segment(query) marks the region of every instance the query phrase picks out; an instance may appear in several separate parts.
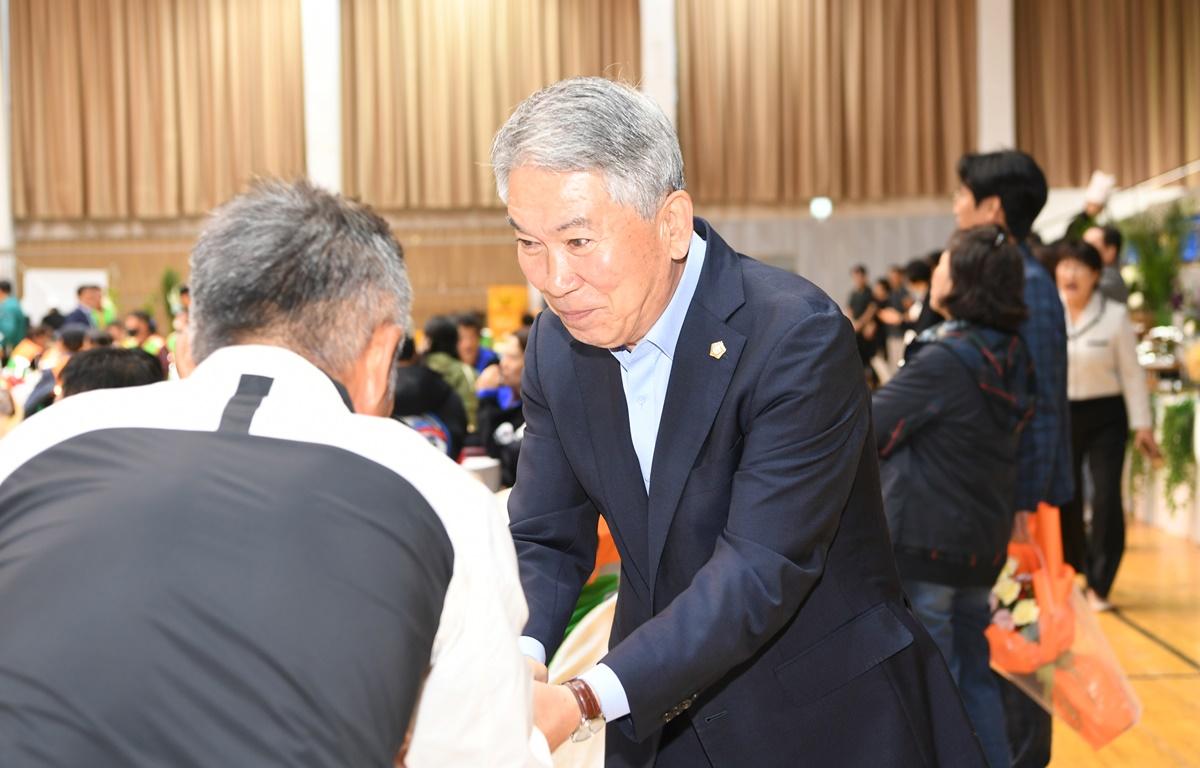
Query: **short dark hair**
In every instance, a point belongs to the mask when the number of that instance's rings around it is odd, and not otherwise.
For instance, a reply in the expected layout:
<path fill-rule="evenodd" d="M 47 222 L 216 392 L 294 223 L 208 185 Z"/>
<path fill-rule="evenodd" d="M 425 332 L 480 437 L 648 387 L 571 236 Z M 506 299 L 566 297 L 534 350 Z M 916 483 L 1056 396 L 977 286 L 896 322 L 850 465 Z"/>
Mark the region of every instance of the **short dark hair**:
<path fill-rule="evenodd" d="M 866 266 L 862 264 L 857 264 L 851 268 L 851 274 L 860 274 L 865 277 L 868 273 Z"/>
<path fill-rule="evenodd" d="M 485 324 L 483 318 L 482 313 L 475 311 L 470 311 L 459 314 L 457 318 L 457 326 L 461 328 L 471 328 L 477 332 L 481 332 Z"/>
<path fill-rule="evenodd" d="M 990 225 L 959 231 L 952 236 L 947 247 L 952 285 L 950 292 L 942 301 L 952 318 L 1014 333 L 1029 315 L 1024 300 L 1024 263 L 1020 250 L 1002 227 Z"/>
<path fill-rule="evenodd" d="M 428 352 L 433 353 L 440 352 L 445 353 L 457 359 L 458 355 L 457 348 L 458 336 L 457 323 L 450 317 L 441 315 L 429 318 L 424 327 L 424 331 L 429 343 Z"/>
<path fill-rule="evenodd" d="M 918 258 L 909 262 L 904 268 L 906 279 L 911 282 L 921 282 L 926 283 L 930 282 L 932 271 L 927 258 Z"/>
<path fill-rule="evenodd" d="M 0 279 L 0 293 L 12 294 L 13 290 L 11 282 L 7 280 Z"/>
<path fill-rule="evenodd" d="M 48 324 L 41 323 L 32 327 L 28 334 L 29 338 L 49 337 L 52 339 L 56 331 L 54 327 Z"/>
<path fill-rule="evenodd" d="M 1016 150 L 1006 150 L 983 154 L 970 153 L 962 156 L 956 165 L 960 182 L 969 189 L 978 204 L 988 197 L 998 196 L 1008 229 L 1019 241 L 1025 239 L 1031 232 L 1033 223 L 1046 203 L 1048 192 L 1045 174 L 1030 155 Z"/>
<path fill-rule="evenodd" d="M 108 347 L 113 345 L 114 340 L 111 334 L 105 330 L 96 328 L 88 331 L 87 338 L 88 343 L 93 347 Z"/>
<path fill-rule="evenodd" d="M 512 335 L 518 342 L 522 352 L 526 352 L 530 330 L 527 328 L 522 327 L 515 331 Z"/>
<path fill-rule="evenodd" d="M 92 390 L 140 386 L 164 381 L 164 372 L 159 359 L 140 349 L 129 349 L 110 347 L 100 347 L 80 352 L 72 356 L 61 372 L 62 391 L 64 397 Z"/>
<path fill-rule="evenodd" d="M 72 323 L 61 327 L 57 331 L 56 337 L 64 346 L 69 351 L 73 353 L 81 350 L 87 338 L 89 327 L 79 324 Z"/>
<path fill-rule="evenodd" d="M 42 319 L 40 325 L 46 326 L 55 331 L 59 330 L 66 322 L 65 316 L 61 314 L 57 308 L 51 308 Z"/>
<path fill-rule="evenodd" d="M 157 333 L 156 323 L 149 313 L 143 310 L 135 310 L 128 313 L 128 317 L 133 317 L 143 322 L 151 333 Z"/>
<path fill-rule="evenodd" d="M 1087 242 L 1070 240 L 1064 238 L 1050 246 L 1053 256 L 1055 266 L 1065 260 L 1075 260 L 1080 262 L 1095 273 L 1100 273 L 1103 268 L 1103 261 L 1097 249 Z"/>
<path fill-rule="evenodd" d="M 1107 247 L 1114 248 L 1119 256 L 1123 245 L 1123 236 L 1119 229 L 1110 225 L 1106 225 L 1097 227 L 1103 232 L 1103 242 Z"/>
<path fill-rule="evenodd" d="M 94 290 L 101 290 L 101 286 L 94 284 L 82 284 L 77 289 L 77 297 L 81 297 L 85 291 Z"/>
<path fill-rule="evenodd" d="M 406 335 L 399 347 L 397 353 L 397 361 L 404 362 L 412 361 L 416 356 L 415 344 L 411 335 Z"/>

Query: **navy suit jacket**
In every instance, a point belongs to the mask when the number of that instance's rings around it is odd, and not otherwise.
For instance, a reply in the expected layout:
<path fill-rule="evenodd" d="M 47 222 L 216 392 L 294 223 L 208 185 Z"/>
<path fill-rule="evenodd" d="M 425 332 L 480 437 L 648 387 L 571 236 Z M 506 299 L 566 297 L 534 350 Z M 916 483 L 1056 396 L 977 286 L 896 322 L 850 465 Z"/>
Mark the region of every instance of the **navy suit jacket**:
<path fill-rule="evenodd" d="M 64 318 L 64 326 L 71 325 L 90 327 L 94 327 L 94 319 L 92 313 L 86 308 L 82 306 L 78 306 Z"/>
<path fill-rule="evenodd" d="M 554 653 L 595 557 L 598 513 L 605 516 L 621 556 L 620 588 L 607 663 L 625 687 L 632 712 L 608 727 L 608 765 L 649 765 L 681 734 L 699 741 L 712 766 L 879 765 L 983 765 L 983 759 L 951 678 L 930 638 L 904 605 L 883 512 L 869 400 L 850 325 L 834 301 L 806 280 L 737 254 L 701 219 L 695 229 L 708 244 L 705 263 L 675 351 L 653 461 L 649 495 L 645 491 L 631 437 L 618 363 L 609 351 L 575 341 L 552 312 L 541 313 L 529 339 L 523 386 L 526 429 L 509 509 L 530 616 L 525 632 Z M 717 359 L 708 353 L 717 340 L 728 350 Z"/>

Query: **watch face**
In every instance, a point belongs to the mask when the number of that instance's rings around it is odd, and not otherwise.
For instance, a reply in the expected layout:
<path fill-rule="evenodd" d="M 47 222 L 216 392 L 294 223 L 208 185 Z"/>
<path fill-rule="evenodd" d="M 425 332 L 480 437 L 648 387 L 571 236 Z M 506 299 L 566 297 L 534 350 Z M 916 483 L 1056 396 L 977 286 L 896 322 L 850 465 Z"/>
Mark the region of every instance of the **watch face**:
<path fill-rule="evenodd" d="M 590 719 L 582 718 L 579 727 L 571 734 L 570 741 L 577 743 L 582 742 L 603 731 L 606 722 L 602 714 L 600 717 Z"/>

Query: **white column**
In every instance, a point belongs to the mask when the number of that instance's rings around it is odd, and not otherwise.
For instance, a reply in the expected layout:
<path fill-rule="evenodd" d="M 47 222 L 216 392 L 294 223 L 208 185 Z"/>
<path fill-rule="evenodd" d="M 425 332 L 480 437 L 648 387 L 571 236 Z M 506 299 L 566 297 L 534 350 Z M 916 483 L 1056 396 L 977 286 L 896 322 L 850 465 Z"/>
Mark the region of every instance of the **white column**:
<path fill-rule="evenodd" d="M 335 192 L 342 189 L 342 176 L 340 20 L 340 0 L 302 0 L 301 7 L 306 162 L 308 177 L 315 184 Z"/>
<path fill-rule="evenodd" d="M 1014 0 L 977 0 L 977 89 L 977 151 L 991 151 L 1002 148 L 1016 147 Z"/>
<path fill-rule="evenodd" d="M 678 82 L 677 75 L 677 41 L 675 11 L 675 0 L 640 0 L 641 48 L 641 90 L 656 101 L 674 125 L 677 123 Z"/>
<path fill-rule="evenodd" d="M 16 266 L 12 203 L 11 132 L 11 108 L 9 0 L 0 0 L 0 146 L 0 279 L 7 279 L 13 282 L 16 292 L 20 295 L 20 289 L 16 284 Z"/>

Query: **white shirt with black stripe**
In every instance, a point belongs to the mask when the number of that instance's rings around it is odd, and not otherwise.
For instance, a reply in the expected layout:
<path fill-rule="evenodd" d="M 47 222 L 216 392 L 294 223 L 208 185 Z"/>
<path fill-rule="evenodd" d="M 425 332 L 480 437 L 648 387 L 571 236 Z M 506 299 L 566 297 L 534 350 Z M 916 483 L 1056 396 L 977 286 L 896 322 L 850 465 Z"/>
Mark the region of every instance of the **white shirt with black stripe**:
<path fill-rule="evenodd" d="M 415 490 L 412 507 L 431 507 L 452 550 L 452 562 L 421 693 L 412 720 L 412 733 L 405 764 L 411 768 L 454 765 L 535 766 L 551 764 L 545 739 L 532 725 L 530 676 L 516 642 L 527 616 L 506 515 L 486 489 L 409 428 L 393 420 L 352 414 L 334 382 L 304 358 L 280 347 L 246 345 L 217 350 L 186 380 L 130 389 L 89 392 L 69 398 L 29 420 L 0 442 L 0 500 L 16 481 L 29 478 L 49 497 L 55 487 L 71 489 L 73 461 L 105 467 L 140 466 L 138 479 L 124 481 L 134 500 L 153 492 L 166 510 L 188 509 L 188 498 L 172 499 L 175 489 L 184 494 L 230 457 L 217 455 L 222 445 L 247 447 L 245 440 L 223 443 L 206 437 L 242 428 L 272 475 L 248 465 L 223 488 L 203 487 L 204 494 L 226 494 L 248 508 L 264 509 L 264 520 L 284 519 L 282 528 L 262 530 L 257 519 L 231 521 L 246 538 L 231 545 L 203 540 L 205 528 L 190 525 L 202 511 L 190 511 L 180 537 L 196 537 L 183 542 L 167 537 L 182 553 L 180 569 L 187 568 L 186 546 L 193 541 L 206 547 L 200 567 L 211 562 L 214 584 L 237 568 L 223 569 L 224 561 L 245 566 L 245 548 L 259 536 L 277 537 L 279 547 L 263 546 L 258 564 L 295 555 L 311 546 L 313 582 L 332 595 L 345 594 L 364 605 L 391 600 L 390 584 L 341 584 L 335 555 L 345 545 L 347 560 L 359 551 L 388 568 L 386 552 L 420 546 L 441 531 L 410 539 L 405 520 L 363 514 L 347 501 L 359 491 L 346 482 Z M 329 730 L 323 743 L 305 751 L 307 714 L 278 710 L 279 702 L 266 702 L 265 735 L 255 743 L 254 734 L 234 734 L 228 743 L 239 744 L 240 735 L 257 748 L 279 746 L 270 763 L 257 754 L 255 764 L 324 765 L 318 750 L 357 740 L 356 731 L 388 730 L 389 722 L 317 722 L 312 728 Z M 254 607 L 254 622 L 270 635 L 272 611 L 300 617 L 335 650 L 371 648 L 371 638 L 354 638 L 355 626 L 329 626 L 343 620 L 335 604 L 307 616 L 302 612 L 314 595 L 271 578 L 272 570 L 262 567 L 253 583 L 245 584 L 244 603 Z M 144 619 L 147 627 L 170 634 L 151 610 L 125 604 L 117 573 L 128 573 L 138 555 L 138 535 L 123 534 L 112 546 L 129 557 L 129 569 L 105 561 L 103 585 L 72 582 L 71 565 L 56 588 L 69 595 L 90 588 L 96 594 L 82 605 L 110 605 L 92 628 L 116 611 L 129 609 L 118 630 Z M 191 727 L 129 737 L 120 727 L 96 727 L 123 764 L 163 764 L 163 756 L 187 745 L 168 742 Z M 29 561 L 22 547 L 59 521 L 39 520 L 33 531 L 19 530 L 9 511 L 0 506 L 0 606 L 5 605 L 6 575 Z M 188 685 L 190 681 L 172 681 L 171 670 L 138 669 L 143 678 L 130 688 L 148 699 L 121 703 L 132 710 L 151 705 L 155 686 Z M 107 516 L 119 517 L 121 491 L 108 487 L 113 470 L 101 478 L 106 507 L 84 510 L 95 521 L 86 534 L 103 537 Z M 46 636 L 55 669 L 75 663 L 86 669 L 93 647 L 73 648 L 69 638 Z M 310 703 L 305 687 L 312 670 L 258 658 L 256 662 L 302 693 L 296 700 Z M 23 737 L 18 724 L 28 713 L 5 721 L 4 685 L 0 683 L 0 763 L 8 764 L 4 751 Z M 371 689 L 367 677 L 388 675 L 365 656 L 340 673 L 351 689 Z M 132 584 L 140 600 L 186 600 L 187 595 L 161 595 L 157 585 L 140 576 Z M 296 520 L 296 537 L 302 536 L 307 515 L 321 524 L 322 545 L 293 541 L 289 521 Z M 39 602 L 12 602 L 31 607 L 26 615 L 4 615 L 6 626 L 24 623 L 37 638 Z M 288 634 L 288 663 L 305 655 L 306 631 Z M 198 763 L 236 764 L 243 754 L 191 754 Z M 290 450 L 302 458 L 285 481 L 278 469 L 278 457 Z M 228 637 L 215 642 L 253 646 L 247 657 L 262 656 L 258 638 Z M 196 632 L 236 633 L 219 616 L 212 627 L 202 626 Z M 106 713 L 74 711 L 79 723 L 102 722 Z M 207 679 L 212 690 L 236 689 L 239 681 Z M 295 509 L 281 510 L 271 503 L 276 494 L 293 500 Z M 138 728 L 153 728 L 156 714 L 142 712 Z M 329 487 L 349 487 L 344 498 L 323 496 Z M 77 610 L 54 612 L 47 607 L 45 615 L 67 621 Z M 89 446 L 103 446 L 108 435 L 113 449 L 88 455 Z M 0 639 L 0 679 L 5 675 L 4 643 Z M 209 501 L 206 508 L 219 517 L 223 505 Z M 86 562 L 79 564 L 78 579 L 89 579 Z M 125 654 L 121 663 L 136 665 L 137 657 Z M 189 696 L 167 696 L 171 706 Z M 218 711 L 212 718 L 218 729 L 224 727 Z M 304 452 L 303 443 L 326 453 Z M 386 720 L 387 708 L 371 715 Z M 30 652 L 28 642 L 13 655 Z M 263 605 L 253 603 L 261 591 Z M 52 602 L 49 590 L 41 602 Z M 396 515 L 406 506 L 397 501 Z"/>

